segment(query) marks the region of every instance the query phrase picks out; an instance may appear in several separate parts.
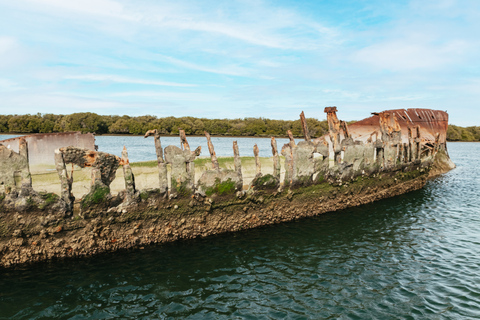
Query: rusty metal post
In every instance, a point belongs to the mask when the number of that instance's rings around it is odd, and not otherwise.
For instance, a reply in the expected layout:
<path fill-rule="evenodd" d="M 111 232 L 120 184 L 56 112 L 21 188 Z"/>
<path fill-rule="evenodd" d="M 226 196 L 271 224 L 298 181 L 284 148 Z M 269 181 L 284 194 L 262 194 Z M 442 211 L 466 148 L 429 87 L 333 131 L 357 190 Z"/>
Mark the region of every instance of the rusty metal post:
<path fill-rule="evenodd" d="M 327 113 L 327 120 L 329 128 L 329 134 L 333 144 L 333 146 L 335 153 L 340 151 L 340 122 L 337 117 L 336 113 L 338 108 L 334 107 L 326 107 L 324 110 L 325 113 Z"/>
<path fill-rule="evenodd" d="M 186 150 L 190 150 L 189 144 L 188 143 L 186 139 L 185 131 L 181 129 L 179 129 L 179 133 L 182 146 L 183 149 Z"/>
<path fill-rule="evenodd" d="M 344 138 L 346 139 L 350 137 L 350 136 L 347 123 L 345 122 L 347 121 L 340 120 L 340 128 L 343 130 L 344 134 Z"/>
<path fill-rule="evenodd" d="M 434 146 L 433 155 L 434 155 L 439 151 L 440 145 L 440 134 L 438 131 L 435 136 L 435 142 Z"/>
<path fill-rule="evenodd" d="M 421 158 L 421 138 L 420 127 L 418 124 L 416 127 L 416 137 L 415 141 L 416 143 L 416 147 L 417 159 L 420 160 Z"/>
<path fill-rule="evenodd" d="M 304 136 L 305 141 L 311 141 L 311 140 L 308 129 L 307 123 L 305 117 L 303 110 L 300 115 L 300 117 L 302 129 Z"/>
<path fill-rule="evenodd" d="M 255 156 L 256 170 L 256 176 L 262 175 L 261 174 L 261 164 L 259 156 L 259 149 L 256 143 L 253 148 L 254 156 Z"/>
<path fill-rule="evenodd" d="M 207 139 L 208 146 L 209 152 L 211 156 L 211 159 L 214 171 L 215 170 L 219 170 L 219 165 L 213 145 L 211 141 L 210 135 L 207 131 L 204 132 Z"/>
<path fill-rule="evenodd" d="M 273 174 L 275 178 L 280 179 L 280 174 L 281 170 L 280 165 L 280 159 L 278 154 L 277 145 L 276 139 L 273 136 L 271 139 L 272 152 L 273 156 Z"/>
<path fill-rule="evenodd" d="M 296 146 L 295 141 L 293 137 L 293 135 L 291 131 L 292 130 L 287 130 L 287 134 L 290 141 L 289 143 L 292 148 Z"/>

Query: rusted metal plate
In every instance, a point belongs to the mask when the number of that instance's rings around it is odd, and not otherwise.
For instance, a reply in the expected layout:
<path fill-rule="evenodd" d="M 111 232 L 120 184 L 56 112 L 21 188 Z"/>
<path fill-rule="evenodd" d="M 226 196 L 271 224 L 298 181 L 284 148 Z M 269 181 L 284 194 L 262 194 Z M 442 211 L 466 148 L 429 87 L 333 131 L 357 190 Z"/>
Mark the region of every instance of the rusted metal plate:
<path fill-rule="evenodd" d="M 442 143 L 446 143 L 446 136 L 448 125 L 448 115 L 445 111 L 426 109 L 395 109 L 372 114 L 372 116 L 352 124 L 348 126 L 350 134 L 354 140 L 363 141 L 365 142 L 373 137 L 381 138 L 381 134 L 380 119 L 394 116 L 390 120 L 390 126 L 398 124 L 401 131 L 402 142 L 408 143 L 408 128 L 414 128 L 419 127 L 420 137 L 423 142 L 435 142 L 438 133 L 438 142 Z"/>

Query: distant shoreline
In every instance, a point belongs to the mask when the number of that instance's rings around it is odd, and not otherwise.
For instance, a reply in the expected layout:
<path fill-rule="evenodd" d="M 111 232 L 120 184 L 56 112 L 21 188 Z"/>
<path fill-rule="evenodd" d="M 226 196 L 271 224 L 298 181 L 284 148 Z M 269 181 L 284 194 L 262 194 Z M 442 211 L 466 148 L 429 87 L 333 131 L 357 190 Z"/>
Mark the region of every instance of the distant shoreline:
<path fill-rule="evenodd" d="M 273 136 L 240 136 L 218 135 L 211 135 L 212 138 L 232 138 L 239 139 L 246 138 L 253 139 L 251 138 L 264 139 L 269 139 Z M 115 137 L 115 136 L 122 137 L 122 136 L 129 137 L 143 137 L 143 135 L 129 134 L 113 134 L 109 133 L 107 134 L 95 134 L 96 137 L 108 136 Z M 21 136 L 32 135 L 36 133 L 0 133 L 0 135 L 11 136 Z M 480 141 L 470 141 L 468 140 L 464 141 L 460 140 L 456 140 L 452 141 L 447 139 L 447 142 L 452 143 L 466 142 L 471 143 L 480 143 Z M 159 135 L 163 138 L 170 137 L 175 137 L 178 135 Z M 275 135 L 274 138 L 288 138 L 288 136 Z M 188 135 L 188 137 L 206 137 L 203 135 Z M 294 137 L 297 139 L 301 139 L 304 137 Z"/>

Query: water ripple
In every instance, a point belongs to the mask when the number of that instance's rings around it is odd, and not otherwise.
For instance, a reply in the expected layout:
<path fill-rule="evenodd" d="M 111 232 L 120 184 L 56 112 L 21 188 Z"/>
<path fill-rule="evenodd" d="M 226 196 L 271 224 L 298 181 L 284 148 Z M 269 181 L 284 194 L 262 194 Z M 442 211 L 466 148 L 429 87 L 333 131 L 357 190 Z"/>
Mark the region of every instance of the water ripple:
<path fill-rule="evenodd" d="M 0 275 L 0 319 L 42 319 L 46 318 L 87 319 L 131 318 L 138 319 L 163 318 L 208 319 L 365 319 L 370 318 L 419 319 L 468 319 L 480 317 L 480 201 L 477 194 L 480 189 L 480 169 L 475 166 L 474 154 L 480 154 L 480 144 L 449 144 L 451 155 L 459 168 L 428 183 L 424 189 L 391 199 L 311 219 L 232 234 L 150 248 L 125 255 L 111 255 L 73 262 L 63 262 L 7 271 Z"/>

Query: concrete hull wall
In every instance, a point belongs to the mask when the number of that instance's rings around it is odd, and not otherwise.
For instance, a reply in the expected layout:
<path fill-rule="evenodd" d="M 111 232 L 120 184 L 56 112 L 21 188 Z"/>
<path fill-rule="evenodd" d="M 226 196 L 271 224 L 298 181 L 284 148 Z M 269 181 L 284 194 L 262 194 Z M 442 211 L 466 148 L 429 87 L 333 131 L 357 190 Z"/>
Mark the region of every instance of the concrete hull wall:
<path fill-rule="evenodd" d="M 428 175 L 426 172 L 416 178 L 404 181 L 398 181 L 394 178 L 382 178 L 382 183 L 340 186 L 325 190 L 312 187 L 285 194 L 267 194 L 254 201 L 247 199 L 234 201 L 227 204 L 197 205 L 191 207 L 188 203 L 177 201 L 156 202 L 150 200 L 148 206 L 135 213 L 130 211 L 102 213 L 95 218 L 76 221 L 70 219 L 58 225 L 48 226 L 48 222 L 42 222 L 47 225 L 34 235 L 28 236 L 24 234 L 16 237 L 0 239 L 0 267 L 6 267 L 61 258 L 75 258 L 93 256 L 98 254 L 129 249 L 139 249 L 145 246 L 214 235 L 228 232 L 232 232 L 314 216 L 368 203 L 402 194 L 422 188 L 427 180 Z M 16 220 L 29 220 L 26 216 L 17 216 Z"/>
<path fill-rule="evenodd" d="M 54 133 L 30 135 L 3 140 L 0 143 L 16 152 L 19 152 L 19 144 L 20 138 L 24 138 L 26 141 L 28 146 L 29 162 L 30 166 L 47 165 L 55 165 L 54 156 L 54 151 L 59 148 L 63 147 L 74 146 L 81 148 L 86 148 L 91 150 L 95 150 L 95 138 L 93 134 L 89 133 L 83 134 L 79 132 L 67 132 L 63 133 Z"/>

